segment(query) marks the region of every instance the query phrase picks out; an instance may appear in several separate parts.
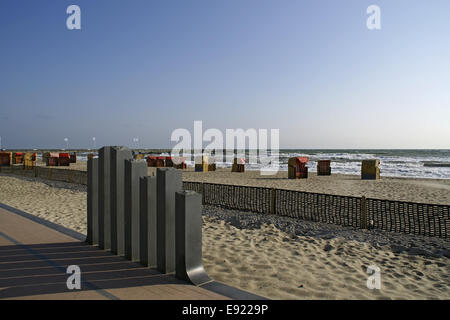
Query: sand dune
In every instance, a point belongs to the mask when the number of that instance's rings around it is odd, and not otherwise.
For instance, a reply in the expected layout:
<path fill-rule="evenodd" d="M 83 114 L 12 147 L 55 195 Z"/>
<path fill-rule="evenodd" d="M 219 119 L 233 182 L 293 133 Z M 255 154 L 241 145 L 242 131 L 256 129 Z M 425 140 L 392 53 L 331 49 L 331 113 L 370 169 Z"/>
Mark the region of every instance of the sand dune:
<path fill-rule="evenodd" d="M 203 257 L 205 268 L 212 278 L 273 299 L 450 299 L 450 290 L 449 240 L 383 233 L 379 231 L 364 231 L 303 221 L 295 221 L 280 217 L 242 213 L 205 206 L 203 230 Z M 58 182 L 52 182 L 4 175 L 0 175 L 0 202 L 11 206 L 83 233 L 86 231 L 86 187 Z M 381 268 L 381 290 L 369 290 L 366 285 L 368 266 L 375 264 Z"/>

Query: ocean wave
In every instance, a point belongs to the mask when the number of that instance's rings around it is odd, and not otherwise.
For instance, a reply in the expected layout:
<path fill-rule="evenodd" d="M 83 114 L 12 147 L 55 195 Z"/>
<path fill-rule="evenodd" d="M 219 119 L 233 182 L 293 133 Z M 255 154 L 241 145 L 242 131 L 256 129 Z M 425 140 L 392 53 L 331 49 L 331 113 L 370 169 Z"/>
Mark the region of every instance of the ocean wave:
<path fill-rule="evenodd" d="M 368 159 L 380 159 L 380 167 L 381 175 L 387 177 L 433 178 L 440 179 L 450 179 L 450 150 L 352 150 L 345 151 L 339 150 L 281 150 L 273 154 L 272 160 L 272 164 L 279 167 L 279 171 L 287 171 L 287 162 L 290 157 L 305 156 L 309 158 L 308 166 L 310 172 L 316 172 L 317 160 L 331 160 L 332 173 L 359 175 L 361 168 L 361 161 Z M 225 155 L 229 158 L 225 158 L 221 150 L 209 158 L 214 159 L 218 168 L 231 168 L 232 164 L 233 154 L 232 150 L 226 150 Z M 201 152 L 185 153 L 187 167 L 193 167 L 195 157 L 200 156 Z M 260 170 L 264 167 L 258 158 L 258 163 L 246 163 L 246 170 Z M 86 162 L 88 153 L 78 153 L 78 159 Z M 162 153 L 161 156 L 169 156 L 169 153 Z"/>

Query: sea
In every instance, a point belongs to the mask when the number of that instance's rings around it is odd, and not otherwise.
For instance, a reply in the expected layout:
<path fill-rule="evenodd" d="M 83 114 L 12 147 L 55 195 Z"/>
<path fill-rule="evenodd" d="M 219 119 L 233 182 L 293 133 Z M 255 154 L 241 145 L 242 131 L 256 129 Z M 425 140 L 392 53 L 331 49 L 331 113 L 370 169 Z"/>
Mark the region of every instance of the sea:
<path fill-rule="evenodd" d="M 450 179 L 450 150 L 331 150 L 280 150 L 280 167 L 287 172 L 287 162 L 289 157 L 304 156 L 309 157 L 308 170 L 316 172 L 317 160 L 331 160 L 331 167 L 333 173 L 357 175 L 361 173 L 361 160 L 372 159 L 380 159 L 380 172 L 382 176 L 391 177 L 425 178 L 446 179 Z"/>
<path fill-rule="evenodd" d="M 273 163 L 276 164 L 280 171 L 287 171 L 287 162 L 290 157 L 308 157 L 309 161 L 307 165 L 310 172 L 316 172 L 317 160 L 331 160 L 332 173 L 355 175 L 361 174 L 361 160 L 372 159 L 379 159 L 381 176 L 390 177 L 421 178 L 444 179 L 450 179 L 450 149 L 440 150 L 426 150 L 422 149 L 418 150 L 398 150 L 348 149 L 280 149 L 278 154 L 274 153 Z M 217 167 L 222 168 L 228 168 L 232 166 L 232 161 L 226 161 L 223 156 L 223 152 L 219 152 L 214 157 Z M 246 163 L 246 170 L 261 170 L 264 166 L 258 158 L 257 163 Z M 194 165 L 194 158 L 200 154 L 187 154 L 186 163 L 189 167 Z M 169 153 L 154 154 L 153 155 L 169 156 Z M 87 155 L 79 154 L 82 160 Z M 227 151 L 227 155 L 231 155 L 232 151 Z"/>

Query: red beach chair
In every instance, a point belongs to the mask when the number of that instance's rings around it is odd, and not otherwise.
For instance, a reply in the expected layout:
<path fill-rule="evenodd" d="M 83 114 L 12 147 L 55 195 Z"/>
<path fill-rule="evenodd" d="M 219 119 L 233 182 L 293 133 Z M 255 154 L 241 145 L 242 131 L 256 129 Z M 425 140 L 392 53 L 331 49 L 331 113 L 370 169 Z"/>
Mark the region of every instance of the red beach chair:
<path fill-rule="evenodd" d="M 147 166 L 150 167 L 156 167 L 156 163 L 157 157 L 153 156 L 148 156 L 147 159 Z"/>
<path fill-rule="evenodd" d="M 58 161 L 58 165 L 61 166 L 70 166 L 70 154 L 68 153 L 59 153 Z"/>
<path fill-rule="evenodd" d="M 308 162 L 308 157 L 293 157 L 288 160 L 288 178 L 291 179 L 296 179 L 307 178 L 308 176 L 308 168 L 306 165 Z"/>
<path fill-rule="evenodd" d="M 174 164 L 172 160 L 172 157 L 168 156 L 166 156 L 165 159 L 165 167 L 174 167 Z"/>

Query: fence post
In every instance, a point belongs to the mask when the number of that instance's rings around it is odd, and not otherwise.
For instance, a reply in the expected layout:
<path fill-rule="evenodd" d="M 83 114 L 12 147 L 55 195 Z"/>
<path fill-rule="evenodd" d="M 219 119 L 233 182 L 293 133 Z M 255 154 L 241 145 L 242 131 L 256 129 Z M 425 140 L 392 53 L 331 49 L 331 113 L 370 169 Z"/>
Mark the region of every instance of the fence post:
<path fill-rule="evenodd" d="M 361 201 L 361 228 L 363 229 L 367 229 L 367 212 L 366 197 L 364 196 L 362 196 Z"/>
<path fill-rule="evenodd" d="M 201 202 L 203 206 L 205 203 L 205 190 L 203 181 L 201 184 L 201 193 L 202 200 Z"/>
<path fill-rule="evenodd" d="M 270 214 L 275 214 L 276 203 L 275 188 L 272 188 L 271 191 L 270 209 Z"/>
<path fill-rule="evenodd" d="M 189 282 L 195 285 L 200 285 L 205 283 L 211 281 L 203 267 L 202 260 L 202 216 L 201 195 L 193 191 L 181 191 L 175 193 L 175 209 L 176 213 L 175 220 L 175 238 L 176 244 L 175 248 L 176 266 L 176 277 Z"/>
<path fill-rule="evenodd" d="M 177 170 L 173 168 L 158 168 L 156 176 L 157 182 L 157 265 L 157 269 L 162 273 L 171 273 L 175 271 L 175 193 L 183 190 L 181 170 Z"/>

